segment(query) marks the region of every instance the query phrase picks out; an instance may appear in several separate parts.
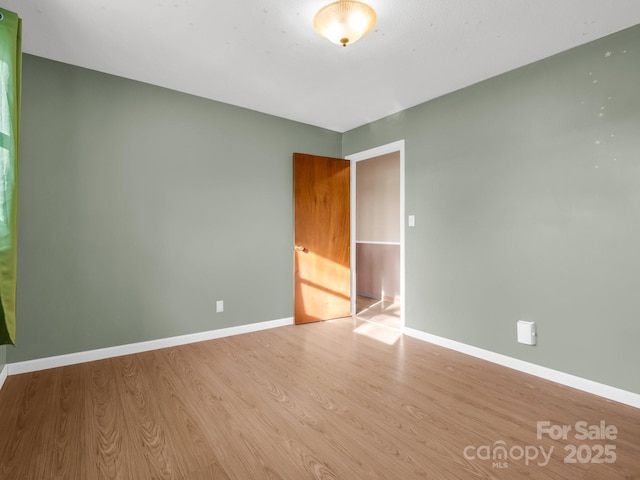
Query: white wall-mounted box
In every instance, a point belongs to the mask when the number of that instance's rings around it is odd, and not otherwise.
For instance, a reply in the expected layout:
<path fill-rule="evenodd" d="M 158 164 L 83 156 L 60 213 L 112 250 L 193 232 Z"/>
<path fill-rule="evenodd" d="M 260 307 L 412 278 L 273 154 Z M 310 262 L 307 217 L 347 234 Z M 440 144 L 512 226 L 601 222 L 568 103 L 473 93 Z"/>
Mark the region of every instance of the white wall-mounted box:
<path fill-rule="evenodd" d="M 517 322 L 517 342 L 528 345 L 536 345 L 536 326 L 535 322 L 523 321 L 521 320 Z"/>

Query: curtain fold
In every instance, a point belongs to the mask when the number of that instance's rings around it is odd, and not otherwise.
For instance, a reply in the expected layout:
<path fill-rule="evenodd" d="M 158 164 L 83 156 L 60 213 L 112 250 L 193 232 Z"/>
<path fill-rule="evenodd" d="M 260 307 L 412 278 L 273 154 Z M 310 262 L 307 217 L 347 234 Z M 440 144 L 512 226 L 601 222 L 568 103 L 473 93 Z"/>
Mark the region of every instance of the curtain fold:
<path fill-rule="evenodd" d="M 17 229 L 17 186 L 20 114 L 21 58 L 21 19 L 14 13 L 0 8 L 0 344 L 15 344 L 16 332 L 16 277 L 17 255 L 16 249 Z"/>

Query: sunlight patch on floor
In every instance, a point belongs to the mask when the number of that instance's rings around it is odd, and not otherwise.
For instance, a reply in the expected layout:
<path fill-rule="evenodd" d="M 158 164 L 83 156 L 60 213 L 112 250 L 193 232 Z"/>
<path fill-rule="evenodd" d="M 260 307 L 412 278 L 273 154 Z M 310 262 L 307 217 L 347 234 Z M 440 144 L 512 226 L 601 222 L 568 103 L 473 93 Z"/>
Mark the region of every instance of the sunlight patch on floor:
<path fill-rule="evenodd" d="M 401 330 L 401 307 L 400 303 L 392 300 L 382 299 L 376 299 L 358 295 L 357 300 L 355 317 L 361 320 L 372 322 Z"/>
<path fill-rule="evenodd" d="M 402 333 L 397 329 L 369 322 L 365 322 L 355 328 L 354 332 L 361 335 L 366 336 L 377 341 L 379 341 L 388 345 L 393 345 L 398 341 Z"/>

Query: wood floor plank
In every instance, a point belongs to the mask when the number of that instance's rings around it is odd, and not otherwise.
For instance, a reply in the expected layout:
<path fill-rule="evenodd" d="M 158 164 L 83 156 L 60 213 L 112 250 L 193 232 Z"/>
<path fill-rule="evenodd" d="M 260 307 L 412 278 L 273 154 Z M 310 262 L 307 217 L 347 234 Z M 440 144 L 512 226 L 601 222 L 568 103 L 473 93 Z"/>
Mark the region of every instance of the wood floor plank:
<path fill-rule="evenodd" d="M 77 365 L 69 368 L 62 369 L 56 379 L 52 393 L 51 399 L 55 402 L 52 406 L 52 411 L 58 412 L 54 421 L 45 423 L 53 425 L 53 431 L 43 433 L 51 438 L 54 444 L 45 453 L 47 458 L 45 471 L 50 469 L 53 478 L 62 480 L 72 478 L 87 478 L 86 466 L 82 460 L 84 453 L 84 426 L 86 422 L 84 407 L 84 398 L 86 391 L 87 368 L 83 365 Z"/>
<path fill-rule="evenodd" d="M 276 479 L 280 480 L 331 479 L 640 479 L 640 410 L 629 407 L 407 337 L 397 336 L 383 326 L 373 327 L 353 318 L 280 328 L 67 367 L 8 377 L 0 394 L 0 479 Z M 619 429 L 615 440 L 576 440 L 573 429 L 566 439 L 537 438 L 537 421 L 574 427 L 578 421 L 597 426 L 602 421 Z M 500 446 L 554 450 L 544 466 L 538 459 L 509 458 L 504 462 L 481 458 L 478 452 Z M 606 443 L 616 448 L 614 463 L 563 463 L 571 445 L 582 446 L 581 455 L 591 454 Z"/>
<path fill-rule="evenodd" d="M 122 403 L 118 393 L 113 362 L 108 360 L 87 363 L 87 393 L 84 408 L 86 421 L 84 438 L 86 455 L 91 459 L 86 466 L 88 478 L 105 479 L 118 479 L 131 478 L 132 472 L 128 469 L 123 452 L 135 452 L 135 446 L 131 444 L 131 439 L 125 435 L 126 431 L 122 429 L 120 424 L 124 415 Z"/>

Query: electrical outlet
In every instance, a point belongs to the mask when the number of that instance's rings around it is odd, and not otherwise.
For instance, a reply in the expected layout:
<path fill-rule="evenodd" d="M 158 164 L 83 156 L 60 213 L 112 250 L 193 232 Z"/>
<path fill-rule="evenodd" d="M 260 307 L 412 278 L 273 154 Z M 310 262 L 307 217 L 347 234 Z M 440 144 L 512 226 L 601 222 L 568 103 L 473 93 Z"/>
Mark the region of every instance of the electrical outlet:
<path fill-rule="evenodd" d="M 224 304 L 223 300 L 219 300 L 217 301 L 216 302 L 216 313 L 220 313 L 224 311 Z"/>

